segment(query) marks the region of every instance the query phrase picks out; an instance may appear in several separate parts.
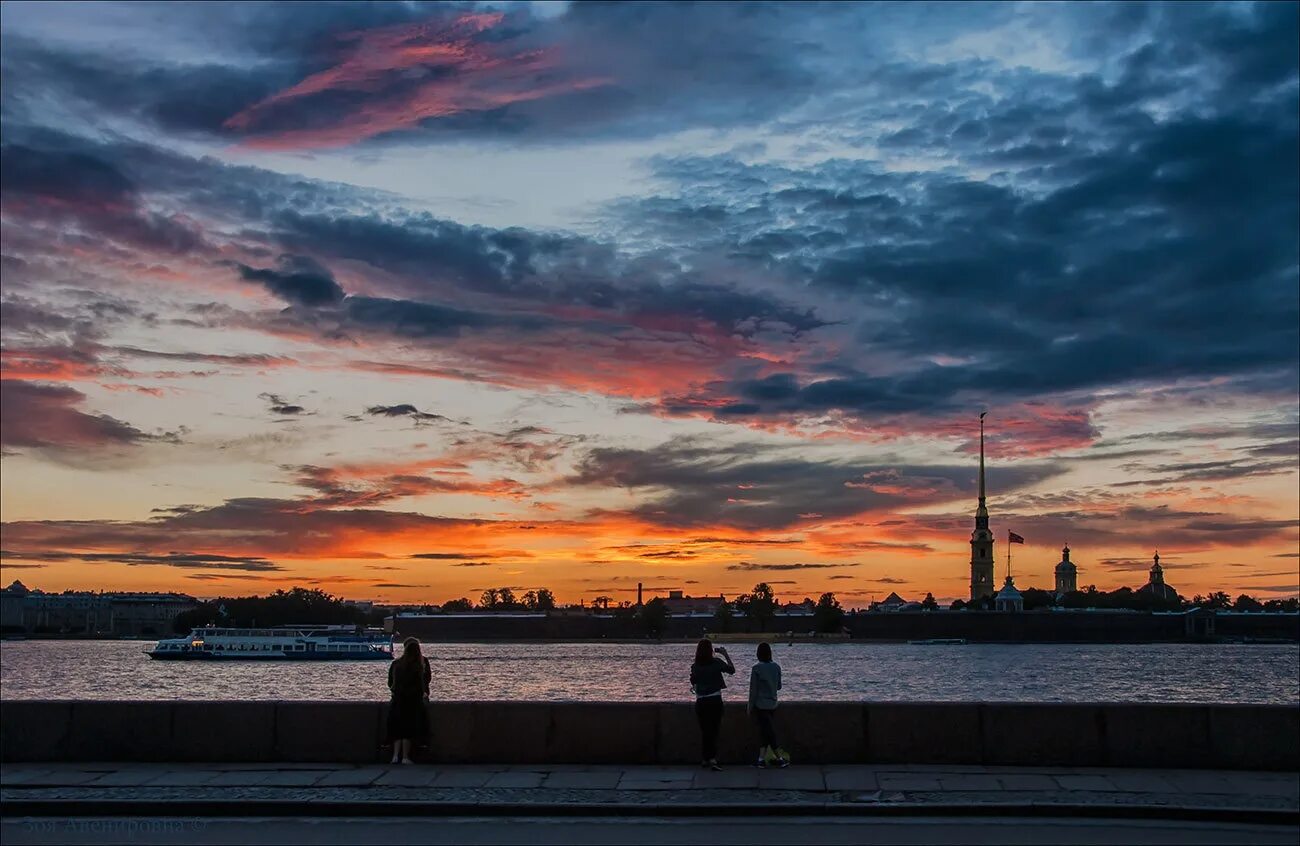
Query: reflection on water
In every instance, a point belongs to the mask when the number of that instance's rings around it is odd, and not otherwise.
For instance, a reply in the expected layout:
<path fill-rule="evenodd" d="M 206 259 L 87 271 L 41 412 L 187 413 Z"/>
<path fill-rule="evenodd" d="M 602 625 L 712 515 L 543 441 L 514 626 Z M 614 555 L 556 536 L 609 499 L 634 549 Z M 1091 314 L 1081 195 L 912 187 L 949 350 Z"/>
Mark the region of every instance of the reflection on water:
<path fill-rule="evenodd" d="M 784 670 L 784 698 L 804 700 L 1240 702 L 1294 704 L 1300 699 L 1300 646 L 1155 644 L 1121 645 L 919 645 L 842 643 L 775 645 L 776 658 Z M 0 644 L 0 697 L 7 699 L 285 699 L 372 700 L 388 698 L 383 662 L 261 663 L 158 662 L 142 654 L 149 643 L 125 641 L 17 641 Z M 689 697 L 688 672 L 694 644 L 488 644 L 428 644 L 434 668 L 433 698 L 455 700 L 681 700 Z M 735 644 L 730 648 L 740 670 L 727 695 L 744 698 L 754 644 Z"/>

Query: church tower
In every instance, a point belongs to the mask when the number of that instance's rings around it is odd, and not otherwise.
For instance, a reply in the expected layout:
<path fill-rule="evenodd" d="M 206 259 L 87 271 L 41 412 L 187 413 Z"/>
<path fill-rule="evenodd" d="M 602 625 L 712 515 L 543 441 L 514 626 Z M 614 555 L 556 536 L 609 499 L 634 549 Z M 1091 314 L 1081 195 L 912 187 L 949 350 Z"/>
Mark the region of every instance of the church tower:
<path fill-rule="evenodd" d="M 1077 592 L 1077 566 L 1070 559 L 1070 550 L 1067 544 L 1062 551 L 1062 561 L 1055 567 L 1056 591 L 1056 597 L 1059 599 L 1068 593 Z"/>
<path fill-rule="evenodd" d="M 986 412 L 980 414 L 980 458 L 978 484 L 978 505 L 975 517 L 975 527 L 971 539 L 971 602 L 994 595 L 994 570 L 993 535 L 989 528 L 989 517 L 986 505 L 985 466 L 984 447 L 984 419 Z"/>

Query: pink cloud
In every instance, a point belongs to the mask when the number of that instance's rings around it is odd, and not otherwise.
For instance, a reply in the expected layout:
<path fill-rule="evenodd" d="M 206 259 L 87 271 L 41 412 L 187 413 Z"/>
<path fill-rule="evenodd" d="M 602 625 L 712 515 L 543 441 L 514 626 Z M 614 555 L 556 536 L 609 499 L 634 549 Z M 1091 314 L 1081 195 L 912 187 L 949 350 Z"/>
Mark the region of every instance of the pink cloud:
<path fill-rule="evenodd" d="M 425 120 L 487 110 L 605 85 L 609 80 L 598 78 L 567 78 L 554 49 L 523 50 L 513 39 L 494 41 L 479 37 L 502 22 L 502 13 L 465 14 L 451 21 L 393 25 L 343 34 L 337 39 L 341 57 L 336 65 L 314 74 L 226 119 L 225 128 L 246 135 L 243 145 L 263 149 L 305 149 L 343 146 L 392 131 L 414 129 Z M 309 99 L 333 95 L 328 105 L 313 109 Z"/>

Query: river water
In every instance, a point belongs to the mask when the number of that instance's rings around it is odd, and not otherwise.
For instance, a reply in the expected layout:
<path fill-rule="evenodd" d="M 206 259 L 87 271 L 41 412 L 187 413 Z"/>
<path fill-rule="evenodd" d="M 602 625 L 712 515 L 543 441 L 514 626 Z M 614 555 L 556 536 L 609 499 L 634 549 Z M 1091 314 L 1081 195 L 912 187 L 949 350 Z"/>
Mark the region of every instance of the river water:
<path fill-rule="evenodd" d="M 1009 644 L 929 645 L 837 643 L 775 645 L 775 658 L 783 666 L 784 698 L 795 700 L 932 701 L 1297 703 L 1300 699 L 1300 645 L 1160 644 L 1119 645 Z M 386 700 L 386 662 L 159 662 L 142 654 L 152 643 L 136 641 L 31 641 L 0 643 L 0 699 L 345 700 Z M 434 671 L 433 698 L 451 700 L 615 700 L 670 701 L 689 698 L 688 672 L 693 644 L 553 643 L 457 643 L 427 645 Z M 744 698 L 755 644 L 735 644 L 730 648 L 739 671 L 728 692 L 730 698 Z"/>

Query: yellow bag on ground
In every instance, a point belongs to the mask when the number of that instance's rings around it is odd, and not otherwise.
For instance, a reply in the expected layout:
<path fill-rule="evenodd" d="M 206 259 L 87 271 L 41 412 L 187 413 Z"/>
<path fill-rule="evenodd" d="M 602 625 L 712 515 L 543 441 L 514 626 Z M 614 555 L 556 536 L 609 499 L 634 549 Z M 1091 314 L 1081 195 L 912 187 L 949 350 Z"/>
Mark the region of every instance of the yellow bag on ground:
<path fill-rule="evenodd" d="M 790 755 L 781 748 L 764 747 L 764 761 L 769 764 L 775 764 L 780 758 L 790 762 Z"/>

